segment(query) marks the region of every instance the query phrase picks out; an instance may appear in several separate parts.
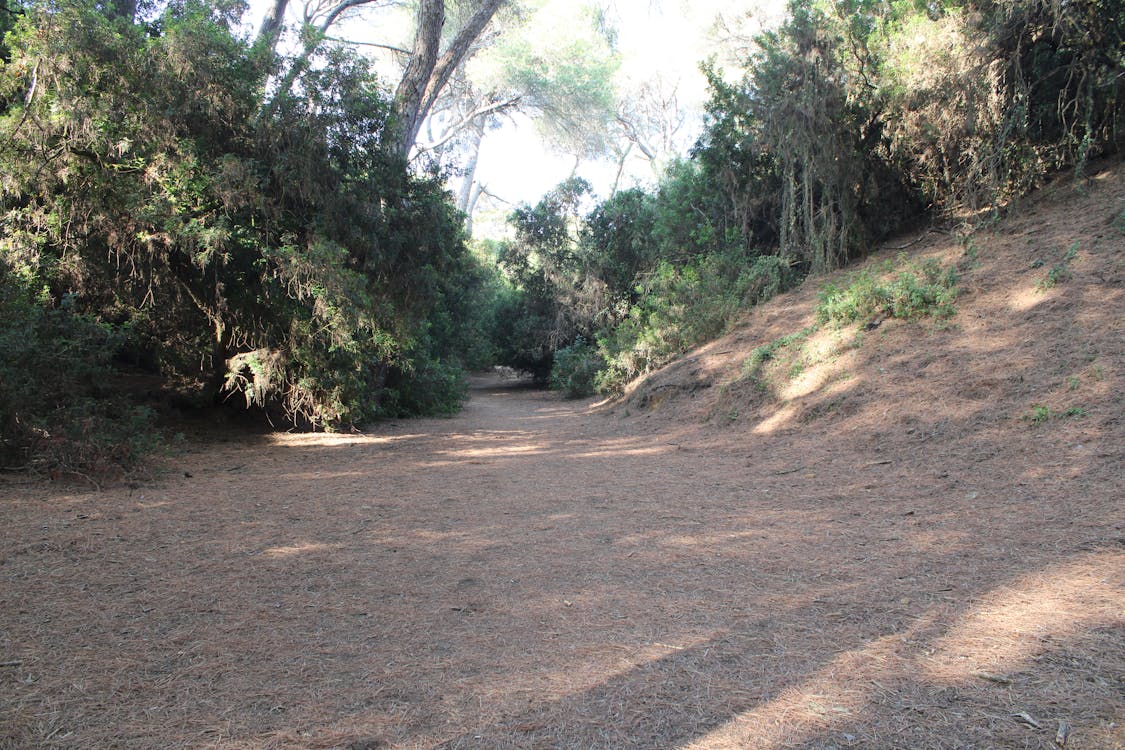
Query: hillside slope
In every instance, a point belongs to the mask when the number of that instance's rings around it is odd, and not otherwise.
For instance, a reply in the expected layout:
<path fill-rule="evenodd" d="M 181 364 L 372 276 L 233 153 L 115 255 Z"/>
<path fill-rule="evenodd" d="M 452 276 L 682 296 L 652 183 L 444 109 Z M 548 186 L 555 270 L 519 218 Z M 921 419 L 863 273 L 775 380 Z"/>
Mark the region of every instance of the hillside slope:
<path fill-rule="evenodd" d="M 802 432 L 804 440 L 820 433 L 827 441 L 866 447 L 872 456 L 900 449 L 920 461 L 932 461 L 943 451 L 972 451 L 981 461 L 1011 454 L 1085 483 L 1091 470 L 1106 480 L 1119 480 L 1125 437 L 1122 378 L 1125 373 L 1125 193 L 1120 164 L 1101 168 L 1077 190 L 1072 178 L 1062 178 L 1007 211 L 1007 217 L 969 234 L 935 230 L 891 243 L 859 265 L 824 278 L 811 278 L 801 287 L 753 310 L 738 328 L 634 384 L 613 409 L 651 431 L 668 421 L 705 426 L 699 437 L 710 442 Z M 817 324 L 815 310 L 819 291 L 828 283 L 843 285 L 860 272 L 886 275 L 931 258 L 958 271 L 958 296 L 953 317 L 904 320 L 879 316 L 841 327 Z M 1004 480 L 1003 461 L 994 468 Z"/>

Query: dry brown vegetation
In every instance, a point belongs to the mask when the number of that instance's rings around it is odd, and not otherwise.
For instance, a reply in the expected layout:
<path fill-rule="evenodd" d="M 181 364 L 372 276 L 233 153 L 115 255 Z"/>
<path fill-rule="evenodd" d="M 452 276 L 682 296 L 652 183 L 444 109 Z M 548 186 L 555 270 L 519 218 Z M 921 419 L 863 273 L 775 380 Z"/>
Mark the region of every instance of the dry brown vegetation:
<path fill-rule="evenodd" d="M 963 241 L 938 231 L 909 250 L 961 265 L 963 292 L 949 321 L 885 321 L 870 331 L 821 329 L 748 378 L 742 365 L 755 349 L 810 324 L 818 280 L 752 312 L 743 326 L 639 384 L 619 403 L 570 402 L 508 382 L 480 381 L 466 412 L 456 418 L 387 424 L 351 435 L 273 435 L 224 443 L 192 443 L 159 482 L 93 491 L 6 482 L 0 536 L 0 748 L 105 748 L 1052 748 L 1125 748 L 1124 348 L 1125 190 L 1119 168 L 1097 174 L 1079 195 L 1068 180 L 1011 209 L 1009 218 Z M 1040 282 L 1076 241 L 1070 279 L 1047 288 Z M 889 249 L 869 260 L 875 269 L 896 252 Z"/>

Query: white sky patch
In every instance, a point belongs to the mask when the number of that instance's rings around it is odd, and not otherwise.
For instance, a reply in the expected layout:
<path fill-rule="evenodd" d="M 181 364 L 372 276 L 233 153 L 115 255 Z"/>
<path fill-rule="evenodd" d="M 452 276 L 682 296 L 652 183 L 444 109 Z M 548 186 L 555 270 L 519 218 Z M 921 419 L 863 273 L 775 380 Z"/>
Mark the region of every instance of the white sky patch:
<path fill-rule="evenodd" d="M 682 106 L 697 114 L 707 99 L 706 80 L 698 66 L 706 58 L 717 9 L 730 6 L 729 0 L 701 0 L 692 3 L 664 2 L 657 0 L 614 0 L 609 5 L 609 18 L 617 27 L 619 50 L 622 56 L 621 84 L 627 87 L 660 77 L 667 86 L 674 87 Z M 510 203 L 534 203 L 547 191 L 572 174 L 575 158 L 559 155 L 546 148 L 535 133 L 534 124 L 527 118 L 514 118 L 501 129 L 488 135 L 483 145 L 477 176 L 488 192 Z M 577 174 L 592 183 L 596 196 L 609 197 L 617 174 L 617 165 L 608 160 L 580 163 Z M 632 160 L 620 182 L 621 188 L 653 182 L 655 176 L 649 164 Z M 683 135 L 688 145 L 698 136 L 698 123 Z"/>
<path fill-rule="evenodd" d="M 730 5 L 716 0 L 701 0 L 689 5 L 672 2 L 654 4 L 645 0 L 616 0 L 615 7 L 620 16 L 620 49 L 623 57 L 622 74 L 628 80 L 643 81 L 658 75 L 677 83 L 685 104 L 700 106 L 706 101 L 706 81 L 698 66 L 711 53 L 709 39 L 719 10 Z M 662 11 L 661 5 L 669 7 Z"/>

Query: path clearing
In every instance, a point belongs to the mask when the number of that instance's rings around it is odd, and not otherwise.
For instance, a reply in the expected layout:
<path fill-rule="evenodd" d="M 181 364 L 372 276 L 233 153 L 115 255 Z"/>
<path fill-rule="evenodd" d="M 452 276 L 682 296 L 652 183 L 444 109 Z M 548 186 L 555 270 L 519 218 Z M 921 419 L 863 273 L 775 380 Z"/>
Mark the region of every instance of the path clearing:
<path fill-rule="evenodd" d="M 619 419 L 542 392 L 482 380 L 462 416 L 382 426 L 365 435 L 293 435 L 197 448 L 177 461 L 182 474 L 150 486 L 64 494 L 54 487 L 5 485 L 0 548 L 0 747 L 7 748 L 857 748 L 1049 747 L 1063 726 L 1069 749 L 1125 746 L 1123 614 L 1125 568 L 1119 508 L 1112 497 L 1074 504 L 1049 477 L 1012 487 L 964 455 L 872 454 L 864 441 L 767 434 L 722 441 L 696 427 L 631 433 Z M 990 461 L 1019 461 L 998 446 Z"/>

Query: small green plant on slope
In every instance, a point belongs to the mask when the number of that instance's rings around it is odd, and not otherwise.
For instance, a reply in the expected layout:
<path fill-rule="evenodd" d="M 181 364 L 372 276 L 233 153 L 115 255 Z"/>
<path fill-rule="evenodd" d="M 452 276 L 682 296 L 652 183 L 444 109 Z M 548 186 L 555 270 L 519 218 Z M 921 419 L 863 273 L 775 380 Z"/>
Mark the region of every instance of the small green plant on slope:
<path fill-rule="evenodd" d="M 1069 407 L 1061 412 L 1050 409 L 1047 405 L 1035 404 L 1023 415 L 1022 419 L 1034 425 L 1038 425 L 1043 424 L 1053 419 L 1068 418 L 1080 418 L 1087 416 L 1087 411 L 1084 407 L 1076 406 Z"/>
<path fill-rule="evenodd" d="M 1037 285 L 1040 290 L 1046 290 L 1054 287 L 1058 284 L 1068 281 L 1072 278 L 1072 273 L 1069 268 L 1069 264 L 1076 256 L 1080 243 L 1076 240 L 1069 248 L 1061 261 L 1050 269 L 1044 278 Z"/>
<path fill-rule="evenodd" d="M 942 267 L 936 260 L 930 260 L 900 272 L 889 279 L 881 279 L 866 271 L 851 276 L 843 286 L 831 282 L 820 292 L 816 312 L 818 323 L 838 326 L 879 316 L 910 319 L 922 316 L 947 317 L 954 313 L 954 304 L 957 294 L 957 277 L 955 269 Z"/>
<path fill-rule="evenodd" d="M 1111 223 L 1120 233 L 1125 234 L 1125 210 L 1121 210 L 1111 221 Z"/>
<path fill-rule="evenodd" d="M 776 357 L 778 352 L 794 344 L 805 340 L 816 331 L 816 326 L 810 326 L 798 332 L 781 337 L 768 344 L 755 348 L 743 363 L 742 374 L 743 378 L 756 378 L 765 364 Z"/>

